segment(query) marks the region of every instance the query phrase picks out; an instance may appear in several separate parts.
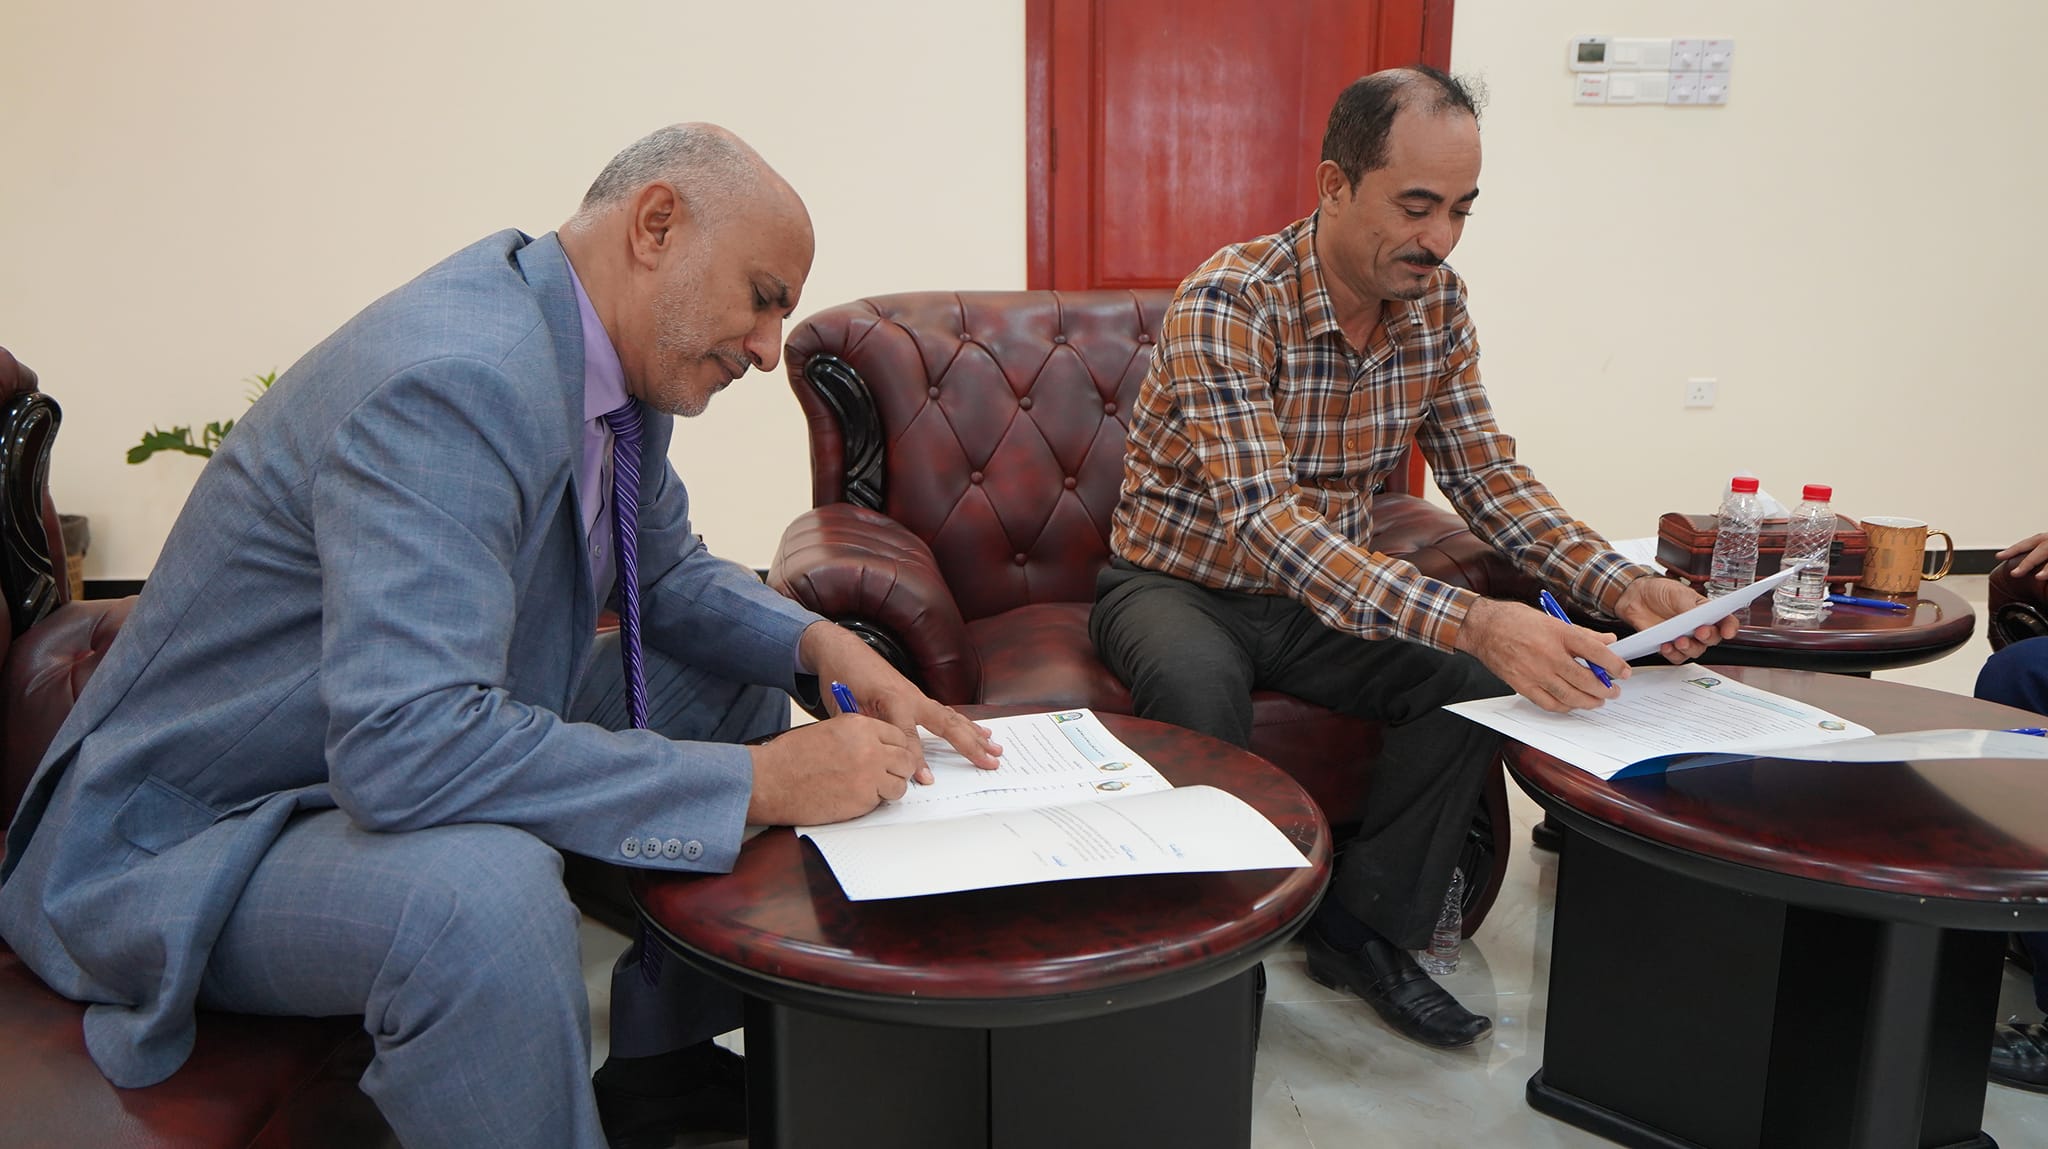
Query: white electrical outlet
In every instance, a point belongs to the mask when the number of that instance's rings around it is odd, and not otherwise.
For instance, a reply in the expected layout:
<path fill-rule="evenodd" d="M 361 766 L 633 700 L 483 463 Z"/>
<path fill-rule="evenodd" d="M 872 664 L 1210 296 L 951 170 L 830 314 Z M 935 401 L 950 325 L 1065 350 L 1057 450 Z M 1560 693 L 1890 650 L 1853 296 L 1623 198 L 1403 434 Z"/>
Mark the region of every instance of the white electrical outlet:
<path fill-rule="evenodd" d="M 1713 408 L 1717 399 L 1717 380 L 1713 378 L 1689 378 L 1685 385 L 1683 407 L 1688 408 Z"/>

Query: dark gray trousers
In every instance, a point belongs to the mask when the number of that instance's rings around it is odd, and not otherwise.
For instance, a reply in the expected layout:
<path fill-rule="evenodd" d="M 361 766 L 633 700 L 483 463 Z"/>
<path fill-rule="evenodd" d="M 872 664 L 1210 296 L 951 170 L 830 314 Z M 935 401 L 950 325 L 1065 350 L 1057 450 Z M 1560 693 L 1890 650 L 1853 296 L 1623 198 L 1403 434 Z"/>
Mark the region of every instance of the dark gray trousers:
<path fill-rule="evenodd" d="M 1214 590 L 1167 575 L 1116 564 L 1099 576 L 1090 632 L 1100 657 L 1132 690 L 1135 712 L 1248 748 L 1252 734 L 1252 690 L 1270 689 L 1386 726 L 1357 835 L 1343 848 L 1330 893 L 1348 913 L 1405 949 L 1426 945 L 1488 773 L 1499 759 L 1500 735 L 1441 709 L 1446 703 L 1507 694 L 1509 689 L 1474 658 L 1400 640 L 1366 640 L 1328 628 L 1300 603 L 1283 596 Z"/>

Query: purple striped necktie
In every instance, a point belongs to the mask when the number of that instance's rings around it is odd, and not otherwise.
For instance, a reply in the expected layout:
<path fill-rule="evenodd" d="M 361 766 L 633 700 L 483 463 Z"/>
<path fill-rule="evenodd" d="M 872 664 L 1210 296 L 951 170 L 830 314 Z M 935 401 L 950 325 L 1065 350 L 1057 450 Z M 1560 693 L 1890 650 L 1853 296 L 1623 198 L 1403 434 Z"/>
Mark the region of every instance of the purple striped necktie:
<path fill-rule="evenodd" d="M 637 530 L 640 454 L 643 419 L 641 406 L 630 398 L 627 403 L 603 416 L 613 435 L 613 527 L 616 550 L 616 580 L 620 635 L 630 726 L 636 729 L 646 728 L 647 698 L 640 625 L 640 598 L 637 574 Z M 664 962 L 662 946 L 643 919 L 640 930 L 638 963 L 641 975 L 650 987 L 659 984 Z"/>
<path fill-rule="evenodd" d="M 637 572 L 637 532 L 640 454 L 643 419 L 641 406 L 630 398 L 625 405 L 603 415 L 613 434 L 612 524 L 616 551 L 616 583 L 622 653 L 630 724 L 635 729 L 645 728 L 648 704 L 643 660 L 640 599 Z"/>

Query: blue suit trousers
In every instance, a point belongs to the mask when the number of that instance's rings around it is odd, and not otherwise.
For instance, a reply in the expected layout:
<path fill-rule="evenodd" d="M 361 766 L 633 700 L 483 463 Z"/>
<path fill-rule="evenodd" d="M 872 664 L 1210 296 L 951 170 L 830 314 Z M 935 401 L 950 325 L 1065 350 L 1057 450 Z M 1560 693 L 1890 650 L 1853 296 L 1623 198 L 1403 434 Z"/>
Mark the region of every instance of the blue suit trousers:
<path fill-rule="evenodd" d="M 590 1086 L 590 1025 L 578 938 L 579 915 L 563 890 L 558 851 L 521 828 L 465 823 L 390 835 L 361 831 L 338 809 L 302 816 L 286 829 L 247 883 L 209 960 L 200 995 L 201 1008 L 271 1015 L 362 1015 L 377 1052 L 361 1083 L 406 1145 L 602 1149 L 604 1143 Z M 612 1047 L 626 1056 L 651 1054 L 693 1043 L 738 1025 L 739 997 L 673 960 L 660 963 L 661 979 L 650 984 L 630 951 L 613 976 Z M 680 740 L 738 742 L 787 727 L 790 699 L 778 690 L 716 679 L 649 650 L 650 726 Z M 616 641 L 600 640 L 571 718 L 617 727 L 625 724 Z"/>

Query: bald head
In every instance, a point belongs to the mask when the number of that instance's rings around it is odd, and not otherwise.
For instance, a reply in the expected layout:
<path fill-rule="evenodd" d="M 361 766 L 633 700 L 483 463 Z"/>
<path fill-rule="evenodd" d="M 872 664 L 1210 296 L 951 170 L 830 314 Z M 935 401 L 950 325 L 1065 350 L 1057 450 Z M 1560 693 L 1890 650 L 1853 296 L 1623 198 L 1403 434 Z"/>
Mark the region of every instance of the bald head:
<path fill-rule="evenodd" d="M 641 189 L 658 180 L 673 184 L 690 214 L 705 226 L 724 221 L 739 205 L 769 203 L 802 211 L 800 198 L 754 149 L 728 130 L 710 123 L 681 123 L 658 129 L 622 150 L 605 166 L 586 193 L 572 223 L 586 227 L 607 212 L 627 206 Z"/>

